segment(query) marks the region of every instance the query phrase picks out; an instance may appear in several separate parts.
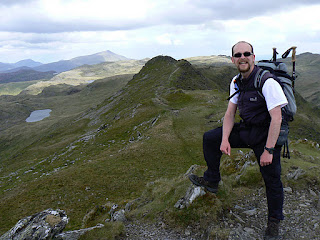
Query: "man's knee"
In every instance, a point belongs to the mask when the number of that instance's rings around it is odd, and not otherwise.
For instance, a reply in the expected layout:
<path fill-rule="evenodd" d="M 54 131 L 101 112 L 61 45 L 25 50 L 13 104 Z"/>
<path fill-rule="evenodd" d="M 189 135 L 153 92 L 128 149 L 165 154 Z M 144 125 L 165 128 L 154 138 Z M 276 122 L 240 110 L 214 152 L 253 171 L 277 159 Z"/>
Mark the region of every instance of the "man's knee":
<path fill-rule="evenodd" d="M 219 128 L 213 129 L 204 133 L 203 136 L 203 142 L 221 142 L 222 136 L 222 129 L 220 126 Z"/>

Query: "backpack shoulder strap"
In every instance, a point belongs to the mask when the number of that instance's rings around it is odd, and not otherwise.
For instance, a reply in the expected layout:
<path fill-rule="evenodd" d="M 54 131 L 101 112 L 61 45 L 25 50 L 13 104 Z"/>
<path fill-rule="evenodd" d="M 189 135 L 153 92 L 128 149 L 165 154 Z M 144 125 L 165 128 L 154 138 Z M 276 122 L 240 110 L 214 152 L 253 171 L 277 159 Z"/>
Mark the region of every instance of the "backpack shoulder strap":
<path fill-rule="evenodd" d="M 264 98 L 263 94 L 262 93 L 262 89 L 263 85 L 268 78 L 273 77 L 273 75 L 267 70 L 263 70 L 265 69 L 260 68 L 257 72 L 255 76 L 254 82 L 254 86 L 256 90 L 257 89 L 259 95 L 263 98 Z"/>
<path fill-rule="evenodd" d="M 236 90 L 232 95 L 227 98 L 227 100 L 229 100 L 241 91 L 240 90 L 239 84 L 237 84 L 238 80 L 241 78 L 241 74 L 239 73 L 233 81 L 234 81 L 235 86 Z"/>

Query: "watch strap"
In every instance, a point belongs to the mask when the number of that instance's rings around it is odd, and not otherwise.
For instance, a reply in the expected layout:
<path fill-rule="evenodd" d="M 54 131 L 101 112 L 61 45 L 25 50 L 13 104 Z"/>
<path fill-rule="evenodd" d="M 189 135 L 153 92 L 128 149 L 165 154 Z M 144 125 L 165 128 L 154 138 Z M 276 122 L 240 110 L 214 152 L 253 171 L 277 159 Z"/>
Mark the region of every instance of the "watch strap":
<path fill-rule="evenodd" d="M 273 153 L 275 149 L 276 148 L 269 148 L 265 146 L 264 149 L 267 150 L 270 154 L 274 154 Z"/>

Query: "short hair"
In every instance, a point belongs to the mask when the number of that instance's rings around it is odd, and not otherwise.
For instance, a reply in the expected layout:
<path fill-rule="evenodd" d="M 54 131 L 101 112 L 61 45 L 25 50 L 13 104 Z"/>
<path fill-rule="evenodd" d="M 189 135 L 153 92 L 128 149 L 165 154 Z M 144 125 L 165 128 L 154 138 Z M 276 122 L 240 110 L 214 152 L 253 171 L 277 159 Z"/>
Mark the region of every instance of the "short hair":
<path fill-rule="evenodd" d="M 237 44 L 242 43 L 246 43 L 247 44 L 251 47 L 252 51 L 252 53 L 254 53 L 252 44 L 249 43 L 245 41 L 240 41 L 238 42 L 232 46 L 232 57 L 234 53 L 234 48 Z"/>

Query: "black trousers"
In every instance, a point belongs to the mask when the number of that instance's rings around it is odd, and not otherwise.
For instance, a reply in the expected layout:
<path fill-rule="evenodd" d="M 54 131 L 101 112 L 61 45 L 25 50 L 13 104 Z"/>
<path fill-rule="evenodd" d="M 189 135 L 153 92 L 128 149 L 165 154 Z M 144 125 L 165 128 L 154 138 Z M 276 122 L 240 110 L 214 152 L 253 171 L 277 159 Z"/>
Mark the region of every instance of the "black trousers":
<path fill-rule="evenodd" d="M 251 127 L 243 127 L 236 123 L 229 137 L 229 141 L 232 148 L 252 148 L 259 163 L 261 173 L 265 183 L 268 206 L 268 218 L 272 217 L 281 220 L 283 219 L 283 201 L 284 199 L 283 188 L 281 180 L 281 166 L 280 162 L 281 146 L 276 146 L 273 156 L 272 164 L 267 166 L 261 167 L 260 162 L 260 157 L 264 150 L 268 128 L 264 128 L 264 134 L 261 134 L 261 130 L 257 131 L 252 131 Z M 205 133 L 203 137 L 203 152 L 208 168 L 204 174 L 204 179 L 211 182 L 218 182 L 221 180 L 220 171 L 220 161 L 222 154 L 220 150 L 220 147 L 222 139 L 222 126 Z"/>

